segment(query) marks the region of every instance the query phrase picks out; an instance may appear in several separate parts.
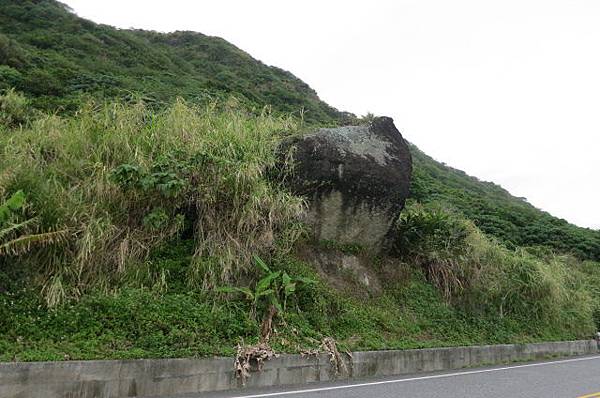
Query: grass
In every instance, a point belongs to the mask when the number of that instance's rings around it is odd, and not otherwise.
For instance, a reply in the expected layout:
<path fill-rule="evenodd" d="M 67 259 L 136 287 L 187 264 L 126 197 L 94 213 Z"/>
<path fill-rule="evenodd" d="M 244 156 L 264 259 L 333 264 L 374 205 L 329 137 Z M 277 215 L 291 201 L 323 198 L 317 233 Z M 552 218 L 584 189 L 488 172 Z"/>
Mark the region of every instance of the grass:
<path fill-rule="evenodd" d="M 89 103 L 71 117 L 26 114 L 19 124 L 5 116 L 0 135 L 0 231 L 33 219 L 26 229 L 9 236 L 11 240 L 60 231 L 62 239 L 0 256 L 0 360 L 40 360 L 173 357 L 232 355 L 237 344 L 258 342 L 262 315 L 253 312 L 260 307 L 238 294 L 225 293 L 219 287 L 258 287 L 263 276 L 252 262 L 256 255 L 264 259 L 271 274 L 281 276 L 277 289 L 286 291 L 285 309 L 275 319 L 271 345 L 279 353 L 317 348 L 324 337 L 333 337 L 344 350 L 395 349 L 591 338 L 600 320 L 600 265 L 540 248 L 509 248 L 485 234 L 461 214 L 436 203 L 409 203 L 398 222 L 395 246 L 389 257 L 373 266 L 384 287 L 380 295 L 333 289 L 311 264 L 302 263 L 294 255 L 297 242 L 350 254 L 365 253 L 359 246 L 307 241 L 301 220 L 305 203 L 269 178 L 271 168 L 279 166 L 273 150 L 282 137 L 303 129 L 296 119 L 269 114 L 252 115 L 232 102 L 199 107 L 180 100 L 158 113 L 141 103 Z M 284 274 L 287 285 L 294 284 L 293 291 L 284 290 Z M 359 289 L 359 283 L 346 289 Z"/>
<path fill-rule="evenodd" d="M 189 241 L 168 245 L 154 253 L 149 260 L 153 268 L 169 270 L 166 290 L 153 284 L 135 287 L 123 282 L 114 293 L 92 292 L 77 300 L 70 300 L 51 309 L 47 308 L 36 290 L 15 281 L 1 296 L 0 360 L 49 360 L 115 358 L 193 357 L 220 355 L 233 355 L 236 343 L 256 343 L 260 322 L 251 316 L 250 304 L 242 299 L 223 298 L 211 291 L 190 291 L 184 278 L 193 252 L 194 243 Z M 316 348 L 323 337 L 330 336 L 337 340 L 340 348 L 352 350 L 399 349 L 502 343 L 529 342 L 578 338 L 583 336 L 579 332 L 551 326 L 532 319 L 507 316 L 501 319 L 492 314 L 475 314 L 456 306 L 448 305 L 441 294 L 418 269 L 412 269 L 407 279 L 388 283 L 384 294 L 376 298 L 359 299 L 342 292 L 332 291 L 324 280 L 320 279 L 311 266 L 288 258 L 282 258 L 272 264 L 274 268 L 318 280 L 317 284 L 308 287 L 289 304 L 290 311 L 276 321 L 275 333 L 270 342 L 275 350 L 281 352 L 297 352 L 302 348 Z M 4 278 L 17 281 L 14 275 L 2 274 Z"/>
<path fill-rule="evenodd" d="M 127 30 L 99 24 L 78 17 L 63 4 L 53 0 L 0 0 L 0 90 L 15 87 L 29 96 L 34 107 L 47 111 L 65 113 L 76 112 L 85 98 L 106 99 L 127 99 L 140 92 L 147 103 L 160 107 L 180 97 L 197 104 L 225 100 L 233 94 L 250 109 L 258 111 L 269 104 L 275 112 L 302 114 L 307 122 L 331 124 L 354 116 L 337 110 L 320 100 L 314 90 L 290 72 L 264 64 L 225 40 L 193 32 L 160 33 L 135 29 Z"/>
<path fill-rule="evenodd" d="M 589 288 L 589 275 L 599 271 L 588 265 L 584 273 L 580 261 L 567 255 L 558 255 L 549 250 L 519 248 L 510 250 L 497 241 L 485 235 L 470 221 L 436 204 L 423 205 L 411 201 L 400 217 L 395 250 L 397 255 L 405 261 L 418 266 L 424 271 L 428 280 L 440 290 L 447 302 L 467 309 L 474 314 L 491 314 L 500 318 L 509 317 L 534 320 L 547 327 L 591 335 L 598 325 L 594 323 L 594 314 L 600 304 L 594 290 Z"/>
<path fill-rule="evenodd" d="M 537 246 L 558 252 L 570 254 L 584 260 L 600 261 L 600 231 L 579 227 L 532 206 L 525 198 L 518 198 L 513 196 L 503 188 L 491 182 L 482 181 L 463 172 L 436 161 L 411 144 L 410 148 L 413 159 L 413 173 L 411 185 L 411 197 L 422 203 L 440 203 L 460 213 L 488 235 L 494 237 L 510 248 Z"/>
<path fill-rule="evenodd" d="M 179 96 L 194 104 L 209 104 L 215 101 L 224 102 L 234 96 L 244 108 L 259 116 L 266 105 L 279 115 L 294 114 L 313 126 L 352 124 L 359 122 L 354 115 L 338 111 L 319 99 L 316 92 L 289 72 L 264 64 L 222 39 L 193 32 L 176 32 L 167 34 L 138 30 L 119 29 L 82 19 L 55 0 L 0 0 L 0 91 L 10 90 L 14 87 L 28 97 L 14 97 L 15 101 L 0 104 L 0 124 L 20 125 L 34 113 L 33 109 L 62 114 L 75 114 L 90 97 L 100 101 L 119 99 L 127 101 L 140 97 L 154 110 L 168 108 Z M 561 253 L 568 253 L 585 260 L 600 261 L 600 231 L 578 227 L 532 206 L 525 198 L 517 198 L 494 183 L 482 181 L 434 160 L 411 145 L 413 161 L 412 197 L 422 203 L 440 201 L 459 211 L 488 235 L 497 238 L 507 247 L 542 246 Z M 375 115 L 366 115 L 362 122 L 368 122 Z M 25 101 L 31 107 L 23 107 Z"/>
<path fill-rule="evenodd" d="M 68 231 L 68 238 L 50 252 L 33 251 L 29 256 L 16 259 L 41 277 L 47 302 L 52 305 L 95 288 L 108 292 L 111 286 L 131 268 L 139 267 L 152 249 L 164 240 L 183 235 L 195 237 L 195 252 L 188 276 L 190 285 L 201 284 L 208 288 L 222 281 L 230 281 L 250 264 L 251 255 L 267 253 L 276 248 L 283 250 L 302 232 L 297 219 L 303 208 L 302 200 L 292 196 L 265 178 L 265 172 L 275 164 L 274 146 L 282 132 L 293 132 L 299 127 L 295 119 L 275 117 L 267 113 L 254 117 L 235 107 L 210 105 L 199 109 L 180 101 L 162 112 L 154 113 L 141 104 L 88 104 L 73 118 L 43 116 L 23 128 L 14 129 L 0 136 L 1 170 L 0 193 L 25 192 L 27 204 L 24 216 L 38 218 L 40 231 Z"/>
<path fill-rule="evenodd" d="M 235 344 L 258 341 L 260 317 L 244 297 L 218 292 L 221 286 L 255 287 L 261 277 L 250 260 L 255 256 L 265 259 L 273 272 L 317 281 L 299 285 L 276 321 L 272 348 L 285 352 L 317 347 L 323 337 L 335 337 L 341 348 L 350 350 L 408 348 L 589 338 L 600 327 L 600 232 L 577 227 L 547 214 L 493 184 L 484 182 L 437 162 L 413 147 L 412 202 L 400 217 L 393 257 L 374 265 L 384 288 L 378 296 L 334 289 L 309 265 L 294 258 L 295 243 L 305 235 L 301 219 L 305 204 L 266 176 L 277 163 L 273 150 L 283 135 L 298 133 L 304 121 L 312 126 L 357 123 L 356 116 L 329 107 L 304 83 L 288 72 L 262 64 L 224 40 L 186 31 L 167 34 L 118 29 L 82 20 L 54 0 L 30 1 L 0 0 L 0 193 L 0 360 L 43 360 L 233 355 Z M 364 255 L 362 247 L 331 242 L 318 242 L 324 249 Z"/>

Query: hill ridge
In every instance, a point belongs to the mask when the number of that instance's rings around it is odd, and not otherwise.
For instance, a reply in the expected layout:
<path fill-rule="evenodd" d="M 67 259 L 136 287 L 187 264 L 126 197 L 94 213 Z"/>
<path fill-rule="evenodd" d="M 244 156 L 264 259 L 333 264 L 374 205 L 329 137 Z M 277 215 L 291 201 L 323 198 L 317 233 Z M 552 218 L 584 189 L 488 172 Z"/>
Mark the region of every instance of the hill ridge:
<path fill-rule="evenodd" d="M 338 125 L 358 122 L 352 113 L 338 111 L 321 100 L 315 90 L 289 72 L 274 66 L 268 66 L 222 38 L 189 31 L 165 33 L 136 29 L 118 29 L 83 19 L 74 14 L 67 5 L 51 0 L 0 0 L 0 90 L 14 87 L 28 96 L 35 107 L 47 111 L 61 110 L 68 113 L 77 110 L 83 97 L 95 97 L 100 99 L 129 98 L 141 93 L 146 101 L 157 106 L 168 104 L 178 96 L 194 102 L 217 100 L 227 101 L 232 94 L 246 107 L 257 112 L 269 104 L 275 112 L 301 115 L 308 125 Z M 412 146 L 416 161 L 412 196 L 421 201 L 442 201 L 469 217 L 485 232 L 512 246 L 546 246 L 556 251 L 572 253 L 581 258 L 600 260 L 600 231 L 576 226 L 553 216 L 514 196 L 496 184 L 482 181 L 459 170 L 442 164 Z"/>

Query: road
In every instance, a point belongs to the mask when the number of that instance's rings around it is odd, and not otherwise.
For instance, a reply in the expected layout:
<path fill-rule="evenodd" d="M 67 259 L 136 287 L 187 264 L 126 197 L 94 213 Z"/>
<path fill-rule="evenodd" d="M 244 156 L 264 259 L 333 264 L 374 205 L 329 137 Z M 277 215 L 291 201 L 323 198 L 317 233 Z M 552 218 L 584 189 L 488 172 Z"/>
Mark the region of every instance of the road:
<path fill-rule="evenodd" d="M 196 397 L 223 398 L 227 397 L 246 398 L 397 398 L 405 397 L 414 398 L 463 398 L 474 397 L 497 398 L 530 398 L 534 397 L 557 398 L 600 398 L 600 355 L 576 358 L 496 367 L 469 369 L 459 371 L 422 374 L 395 378 L 362 380 L 343 383 L 325 383 L 283 388 L 273 388 L 257 390 L 238 390 L 226 393 L 204 394 Z"/>

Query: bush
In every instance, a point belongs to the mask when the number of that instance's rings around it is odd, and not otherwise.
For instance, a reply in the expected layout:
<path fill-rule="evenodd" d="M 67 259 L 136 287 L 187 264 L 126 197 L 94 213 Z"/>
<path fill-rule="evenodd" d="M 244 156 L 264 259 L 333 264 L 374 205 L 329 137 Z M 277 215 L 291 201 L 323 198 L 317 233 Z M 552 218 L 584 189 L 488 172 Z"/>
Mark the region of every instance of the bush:
<path fill-rule="evenodd" d="M 30 265 L 42 278 L 47 298 L 77 296 L 94 286 L 108 290 L 127 268 L 147 257 L 148 253 L 163 241 L 182 233 L 195 236 L 195 253 L 188 277 L 189 283 L 212 287 L 219 281 L 231 281 L 243 274 L 253 254 L 266 255 L 277 246 L 284 248 L 292 243 L 300 229 L 297 218 L 303 209 L 303 202 L 269 181 L 263 173 L 275 163 L 274 147 L 280 131 L 291 131 L 297 128 L 294 119 L 270 116 L 267 112 L 255 118 L 236 108 L 219 109 L 215 104 L 201 109 L 180 101 L 156 114 L 140 103 L 132 105 L 116 103 L 101 105 L 89 104 L 79 111 L 77 117 L 65 119 L 55 116 L 41 117 L 24 130 L 11 132 L 0 138 L 0 169 L 4 170 L 0 184 L 0 193 L 23 191 L 30 200 L 30 210 L 45 230 L 67 230 L 69 238 L 57 249 L 36 252 L 17 261 L 24 265 Z"/>
<path fill-rule="evenodd" d="M 440 289 L 448 301 L 478 314 L 493 314 L 500 318 L 509 317 L 525 320 L 563 330 L 572 330 L 584 335 L 592 333 L 595 329 L 593 318 L 595 306 L 584 274 L 572 266 L 573 259 L 546 251 L 543 259 L 523 249 L 510 250 L 486 236 L 468 221 L 434 204 L 422 205 L 410 202 L 398 222 L 395 251 L 404 261 L 417 265 L 425 270 L 428 280 Z"/>
<path fill-rule="evenodd" d="M 415 202 L 409 201 L 401 214 L 396 227 L 397 237 L 393 248 L 395 253 L 424 269 L 429 280 L 433 282 L 442 292 L 448 301 L 454 296 L 459 295 L 467 286 L 470 281 L 470 276 L 465 273 L 469 270 L 464 267 L 464 260 L 470 249 L 469 236 L 476 233 L 476 227 L 468 221 L 436 204 L 421 205 Z"/>
<path fill-rule="evenodd" d="M 2 95 L 0 95 L 0 126 L 5 125 L 3 126 L 13 128 L 25 124 L 30 116 L 31 110 L 29 107 L 29 102 L 27 98 L 13 89 L 9 89 Z"/>
<path fill-rule="evenodd" d="M 471 221 L 486 234 L 499 240 L 509 248 L 532 246 L 543 246 L 556 252 L 570 254 L 584 260 L 600 261 L 600 231 L 578 227 L 534 207 L 523 198 L 515 197 L 501 187 L 491 182 L 485 182 L 438 162 L 426 155 L 413 145 L 410 146 L 413 162 L 413 172 L 411 184 L 411 197 L 423 203 L 442 203 L 446 206 L 460 212 L 463 216 Z"/>
<path fill-rule="evenodd" d="M 22 80 L 22 75 L 18 70 L 7 65 L 0 65 L 0 89 L 9 89 L 16 86 L 20 84 Z"/>

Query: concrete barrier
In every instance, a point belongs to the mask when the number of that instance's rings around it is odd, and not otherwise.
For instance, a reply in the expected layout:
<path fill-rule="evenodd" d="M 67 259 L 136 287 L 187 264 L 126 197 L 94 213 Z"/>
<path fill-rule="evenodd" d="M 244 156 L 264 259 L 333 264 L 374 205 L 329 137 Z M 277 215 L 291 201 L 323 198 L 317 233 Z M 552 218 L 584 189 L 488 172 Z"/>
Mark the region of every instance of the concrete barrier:
<path fill-rule="evenodd" d="M 128 360 L 0 363 L 0 398 L 93 398 L 157 397 L 200 392 L 218 391 L 241 388 L 241 381 L 236 378 L 231 357 L 208 359 L 162 359 Z M 283 355 L 265 363 L 260 373 L 255 369 L 246 383 L 247 387 L 275 386 L 299 384 L 321 381 L 401 375 L 422 372 L 447 370 L 566 356 L 592 354 L 600 352 L 596 340 L 514 345 L 477 346 L 427 349 L 356 352 L 346 359 L 347 372 L 337 372 L 330 362 L 328 356 L 323 354 L 310 357 L 303 357 L 299 355 Z"/>

